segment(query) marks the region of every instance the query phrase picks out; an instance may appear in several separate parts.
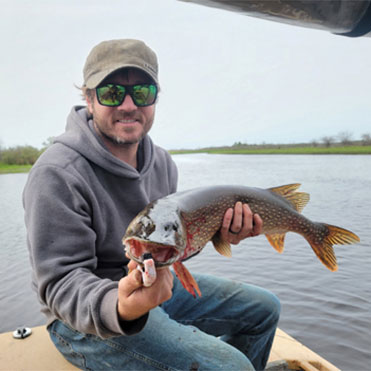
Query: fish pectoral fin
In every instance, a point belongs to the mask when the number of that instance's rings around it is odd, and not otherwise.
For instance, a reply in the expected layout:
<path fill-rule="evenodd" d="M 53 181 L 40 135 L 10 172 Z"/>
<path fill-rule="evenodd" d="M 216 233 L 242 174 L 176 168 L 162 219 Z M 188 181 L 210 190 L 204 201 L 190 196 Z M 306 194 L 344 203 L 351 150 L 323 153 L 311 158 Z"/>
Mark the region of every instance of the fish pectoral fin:
<path fill-rule="evenodd" d="M 195 290 L 200 298 L 202 295 L 197 283 L 191 274 L 185 266 L 179 261 L 173 264 L 173 268 L 176 275 L 183 286 L 195 299 L 196 295 Z"/>
<path fill-rule="evenodd" d="M 265 235 L 269 242 L 272 246 L 275 249 L 280 253 L 282 253 L 284 249 L 284 243 L 285 233 L 281 234 L 273 234 L 271 235 L 267 234 Z"/>
<path fill-rule="evenodd" d="M 213 245 L 217 252 L 226 257 L 232 257 L 232 253 L 230 244 L 226 241 L 223 239 L 222 239 L 220 231 L 219 231 L 213 236 L 212 241 Z"/>

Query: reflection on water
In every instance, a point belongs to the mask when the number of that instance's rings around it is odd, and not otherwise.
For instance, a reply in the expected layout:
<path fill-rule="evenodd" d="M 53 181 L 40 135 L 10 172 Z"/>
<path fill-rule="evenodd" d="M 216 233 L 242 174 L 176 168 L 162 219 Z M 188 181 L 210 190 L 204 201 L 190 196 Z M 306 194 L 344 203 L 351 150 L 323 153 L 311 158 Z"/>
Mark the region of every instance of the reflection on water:
<path fill-rule="evenodd" d="M 302 183 L 301 190 L 310 193 L 311 200 L 303 212 L 310 219 L 338 225 L 351 230 L 360 236 L 361 244 L 346 246 L 337 246 L 335 250 L 339 265 L 339 271 L 334 273 L 327 270 L 316 257 L 307 242 L 301 236 L 290 233 L 286 237 L 284 254 L 278 254 L 269 244 L 263 235 L 246 240 L 233 248 L 233 259 L 228 259 L 219 255 L 210 244 L 196 257 L 185 263 L 193 271 L 205 272 L 263 286 L 278 295 L 282 304 L 280 327 L 320 354 L 343 370 L 368 370 L 371 363 L 371 292 L 369 263 L 371 259 L 371 220 L 370 216 L 371 202 L 371 156 L 273 156 L 201 155 L 179 155 L 173 156 L 179 168 L 179 190 L 192 188 L 201 185 L 226 184 L 240 184 L 264 188 L 297 182 Z M 0 205 L 2 212 L 0 216 L 0 277 L 1 283 L 0 294 L 1 332 L 13 330 L 20 325 L 34 326 L 43 323 L 44 319 L 38 311 L 37 301 L 30 288 L 30 271 L 25 243 L 21 194 L 26 178 L 24 174 L 0 175 Z"/>

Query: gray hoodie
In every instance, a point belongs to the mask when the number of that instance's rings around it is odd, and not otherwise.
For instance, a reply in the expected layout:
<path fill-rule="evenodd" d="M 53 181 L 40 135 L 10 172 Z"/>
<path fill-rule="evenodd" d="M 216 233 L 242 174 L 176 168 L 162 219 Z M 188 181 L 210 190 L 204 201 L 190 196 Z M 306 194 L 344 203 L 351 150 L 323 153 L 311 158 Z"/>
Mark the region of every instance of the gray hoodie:
<path fill-rule="evenodd" d="M 139 171 L 113 156 L 106 148 L 94 130 L 85 107 L 74 107 L 68 117 L 66 131 L 40 157 L 30 172 L 23 194 L 29 253 L 33 272 L 33 286 L 37 293 L 48 324 L 58 318 L 80 332 L 94 334 L 104 338 L 120 335 L 136 333 L 144 326 L 147 316 L 132 322 L 122 323 L 117 316 L 117 296 L 118 282 L 126 273 L 127 260 L 121 240 L 131 219 L 151 201 L 176 191 L 177 177 L 177 168 L 166 151 L 154 145 L 148 135 L 141 141 L 138 153 L 141 166 Z"/>

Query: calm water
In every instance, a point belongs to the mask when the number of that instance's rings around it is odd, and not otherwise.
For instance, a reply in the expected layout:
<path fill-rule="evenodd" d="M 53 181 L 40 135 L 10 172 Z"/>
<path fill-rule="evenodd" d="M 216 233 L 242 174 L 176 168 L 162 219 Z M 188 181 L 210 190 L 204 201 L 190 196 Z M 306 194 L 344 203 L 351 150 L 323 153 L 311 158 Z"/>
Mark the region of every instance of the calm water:
<path fill-rule="evenodd" d="M 361 244 L 346 246 L 339 246 L 335 248 L 340 270 L 334 273 L 327 270 L 318 260 L 305 240 L 300 235 L 287 234 L 284 254 L 278 254 L 268 243 L 264 236 L 249 239 L 234 247 L 232 260 L 222 257 L 209 245 L 196 257 L 185 264 L 193 271 L 205 272 L 259 285 L 269 289 L 279 296 L 282 304 L 280 327 L 343 370 L 355 371 L 371 369 L 371 286 L 370 282 L 371 248 L 371 156 L 273 156 L 203 155 L 179 155 L 174 157 L 180 172 L 179 189 L 186 189 L 201 185 L 226 184 L 240 184 L 264 188 L 297 182 L 302 183 L 301 189 L 311 194 L 311 200 L 302 213 L 311 219 L 348 228 L 360 236 Z M 30 271 L 27 253 L 21 195 L 27 176 L 23 174 L 0 175 L 0 311 L 1 315 L 0 332 L 13 330 L 20 325 L 34 326 L 44 324 L 44 317 L 39 312 L 37 300 L 30 288 Z"/>

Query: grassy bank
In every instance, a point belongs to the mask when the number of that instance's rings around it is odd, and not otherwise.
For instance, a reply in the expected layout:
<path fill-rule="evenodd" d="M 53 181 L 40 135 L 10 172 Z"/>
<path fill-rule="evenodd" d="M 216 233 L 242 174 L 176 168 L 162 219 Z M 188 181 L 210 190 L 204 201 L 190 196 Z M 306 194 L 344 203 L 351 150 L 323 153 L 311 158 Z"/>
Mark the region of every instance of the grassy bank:
<path fill-rule="evenodd" d="M 193 150 L 175 150 L 169 152 L 172 154 L 183 154 L 198 153 L 221 154 L 290 154 L 294 155 L 299 154 L 350 154 L 354 155 L 357 154 L 371 154 L 371 146 L 336 146 L 332 147 L 293 147 L 271 148 L 255 148 L 251 149 L 247 148 L 213 148 Z"/>
<path fill-rule="evenodd" d="M 13 173 L 24 173 L 29 171 L 32 165 L 11 165 L 0 163 L 0 174 Z"/>
<path fill-rule="evenodd" d="M 224 147 L 206 148 L 194 150 L 171 150 L 170 154 L 188 154 L 197 153 L 220 154 L 247 154 L 245 155 L 270 154 L 274 155 L 277 154 L 297 155 L 304 154 L 311 155 L 315 154 L 322 155 L 330 154 L 339 155 L 349 154 L 354 155 L 367 155 L 371 154 L 371 146 L 351 145 L 346 146 L 321 147 L 301 146 L 281 146 L 270 147 L 258 146 L 255 148 L 244 148 Z M 13 173 L 23 173 L 27 172 L 31 169 L 32 165 L 11 165 L 0 163 L 0 174 Z"/>

